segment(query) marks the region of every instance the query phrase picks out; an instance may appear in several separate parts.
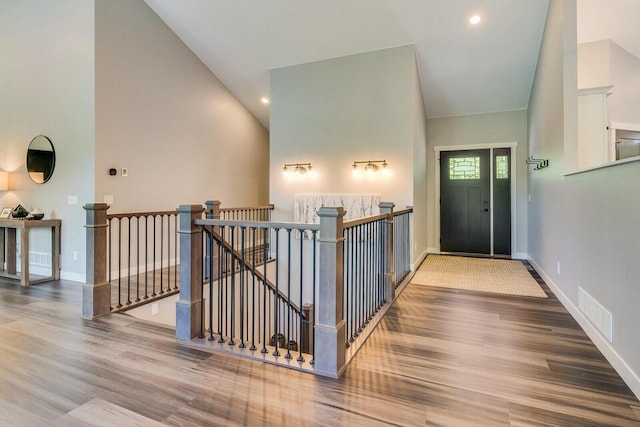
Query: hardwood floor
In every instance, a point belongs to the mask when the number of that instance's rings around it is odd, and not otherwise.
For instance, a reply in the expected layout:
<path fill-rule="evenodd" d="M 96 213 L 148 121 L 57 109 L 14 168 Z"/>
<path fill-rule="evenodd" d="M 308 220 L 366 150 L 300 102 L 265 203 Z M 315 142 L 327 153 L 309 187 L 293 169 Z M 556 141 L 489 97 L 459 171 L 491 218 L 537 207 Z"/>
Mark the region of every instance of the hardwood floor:
<path fill-rule="evenodd" d="M 502 296 L 408 285 L 353 361 L 342 379 L 336 381 L 227 355 L 185 347 L 174 340 L 174 330 L 116 313 L 92 322 L 80 319 L 80 285 L 68 282 L 54 282 L 26 288 L 0 280 L 0 425 L 34 426 L 217 425 L 337 425 L 360 426 L 391 425 L 432 426 L 640 426 L 640 403 L 553 295 L 546 299 Z"/>

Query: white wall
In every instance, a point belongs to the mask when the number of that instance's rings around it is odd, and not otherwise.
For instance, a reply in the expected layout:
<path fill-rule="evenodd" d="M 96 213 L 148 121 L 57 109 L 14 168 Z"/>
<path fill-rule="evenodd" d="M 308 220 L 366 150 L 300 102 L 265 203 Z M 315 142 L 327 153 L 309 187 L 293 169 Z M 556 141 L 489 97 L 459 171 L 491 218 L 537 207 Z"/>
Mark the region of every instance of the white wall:
<path fill-rule="evenodd" d="M 294 194 L 380 194 L 382 201 L 393 201 L 399 209 L 413 204 L 414 124 L 415 61 L 413 46 L 400 47 L 272 70 L 270 76 L 271 113 L 270 120 L 270 201 L 276 205 L 275 219 L 292 220 Z M 389 173 L 355 178 L 352 173 L 352 163 L 356 161 L 386 159 L 389 165 Z M 314 169 L 313 174 L 285 177 L 282 172 L 284 163 L 294 163 L 311 162 Z"/>
<path fill-rule="evenodd" d="M 215 198 L 223 201 L 223 207 L 268 204 L 269 135 L 265 129 L 142 0 L 96 0 L 96 201 L 102 202 L 104 195 L 114 195 L 114 204 L 108 212 L 125 212 L 175 209 L 180 204 L 201 204 L 208 199 Z M 128 168 L 128 177 L 110 177 L 107 171 L 111 168 Z"/>
<path fill-rule="evenodd" d="M 640 213 L 640 196 L 635 185 L 640 172 L 640 162 L 630 163 L 563 177 L 565 148 L 575 133 L 575 97 L 567 96 L 577 85 L 577 72 L 574 64 L 575 54 L 569 46 L 575 45 L 575 1 L 551 0 L 550 7 L 529 107 L 529 141 L 531 153 L 539 153 L 550 159 L 550 168 L 530 172 L 529 180 L 532 201 L 529 205 L 529 252 L 531 260 L 552 289 L 636 394 L 640 397 L 640 343 L 637 332 L 640 316 L 637 303 L 640 299 L 640 288 L 637 281 L 640 271 L 637 256 L 640 251 L 640 229 L 637 224 Z M 582 288 L 613 314 L 613 342 L 609 343 L 586 318 L 578 308 L 578 286 Z"/>
<path fill-rule="evenodd" d="M 610 57 L 611 59 L 611 84 L 613 85 L 612 94 L 608 97 L 609 119 L 617 122 L 637 124 L 640 125 L 640 58 L 633 55 L 615 43 L 611 43 Z"/>
<path fill-rule="evenodd" d="M 527 186 L 528 166 L 525 162 L 528 155 L 527 120 L 527 112 L 523 110 L 499 113 L 495 113 L 432 119 L 428 120 L 428 131 L 427 135 L 428 145 L 427 155 L 428 185 L 428 230 L 429 240 L 428 245 L 431 251 L 435 251 L 438 246 L 436 224 L 436 210 L 440 208 L 436 200 L 435 176 L 437 172 L 434 147 L 512 142 L 517 142 L 517 146 L 515 164 L 517 168 L 516 181 L 516 228 L 517 236 L 516 247 L 512 248 L 512 255 L 519 257 L 526 257 L 527 249 Z"/>
<path fill-rule="evenodd" d="M 85 264 L 85 237 L 83 204 L 94 200 L 94 2 L 84 0 L 62 0 L 51 2 L 36 0 L 0 1 L 0 53 L 3 59 L 0 68 L 0 152 L 0 170 L 11 171 L 11 191 L 0 193 L 0 207 L 14 207 L 19 203 L 29 209 L 40 208 L 48 217 L 62 219 L 61 272 L 63 279 L 84 280 Z M 56 169 L 50 181 L 40 185 L 33 183 L 27 175 L 25 161 L 28 144 L 32 138 L 40 134 L 47 135 L 53 142 L 56 153 Z M 77 195 L 78 205 L 67 205 L 67 195 Z M 42 242 L 34 242 L 35 247 L 43 247 Z M 73 260 L 73 251 L 78 253 L 78 260 Z M 35 240 L 49 238 L 39 234 Z"/>
<path fill-rule="evenodd" d="M 607 86 L 611 84 L 610 65 L 610 50 L 611 40 L 602 40 L 598 41 L 578 44 L 577 51 L 578 69 L 577 67 L 578 88 L 581 89 Z"/>
<path fill-rule="evenodd" d="M 640 124 L 640 59 L 610 40 L 602 40 L 594 42 L 578 44 L 578 88 L 586 88 L 606 86 L 613 86 L 607 99 L 609 121 Z"/>

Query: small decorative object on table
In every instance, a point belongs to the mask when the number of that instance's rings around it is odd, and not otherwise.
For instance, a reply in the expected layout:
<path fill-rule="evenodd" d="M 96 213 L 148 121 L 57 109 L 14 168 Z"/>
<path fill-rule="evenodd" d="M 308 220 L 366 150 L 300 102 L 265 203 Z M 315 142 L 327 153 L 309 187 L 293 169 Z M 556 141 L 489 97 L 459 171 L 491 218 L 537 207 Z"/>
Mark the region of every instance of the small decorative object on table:
<path fill-rule="evenodd" d="M 11 212 L 12 212 L 12 208 L 8 207 L 4 207 L 6 208 L 3 208 L 0 214 L 0 219 L 6 219 L 10 218 Z"/>
<path fill-rule="evenodd" d="M 14 208 L 11 214 L 13 218 L 19 219 L 27 217 L 29 213 L 22 205 L 19 205 L 15 208 Z"/>
<path fill-rule="evenodd" d="M 40 220 L 44 217 L 44 213 L 38 209 L 36 207 L 27 217 L 27 219 Z"/>

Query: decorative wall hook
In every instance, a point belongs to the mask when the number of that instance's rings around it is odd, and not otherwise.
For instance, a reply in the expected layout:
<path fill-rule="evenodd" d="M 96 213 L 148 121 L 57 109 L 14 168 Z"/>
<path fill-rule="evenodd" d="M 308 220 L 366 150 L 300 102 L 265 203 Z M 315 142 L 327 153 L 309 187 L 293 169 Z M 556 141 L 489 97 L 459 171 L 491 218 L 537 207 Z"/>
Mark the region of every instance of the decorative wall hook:
<path fill-rule="evenodd" d="M 526 161 L 527 164 L 532 164 L 537 166 L 533 168 L 535 169 L 533 170 L 539 170 L 545 168 L 549 166 L 549 160 L 547 159 L 536 159 L 532 156 L 530 156 Z"/>

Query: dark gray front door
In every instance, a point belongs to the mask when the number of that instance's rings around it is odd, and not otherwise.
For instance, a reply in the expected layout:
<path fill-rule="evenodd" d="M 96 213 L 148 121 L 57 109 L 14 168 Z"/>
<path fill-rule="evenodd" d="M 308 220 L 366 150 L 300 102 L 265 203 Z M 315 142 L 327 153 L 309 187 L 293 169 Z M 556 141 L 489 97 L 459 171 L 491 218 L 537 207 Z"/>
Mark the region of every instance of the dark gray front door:
<path fill-rule="evenodd" d="M 491 224 L 490 203 L 491 169 L 489 165 L 490 149 L 440 152 L 440 186 L 441 252 L 454 252 L 484 254 L 491 254 Z"/>

